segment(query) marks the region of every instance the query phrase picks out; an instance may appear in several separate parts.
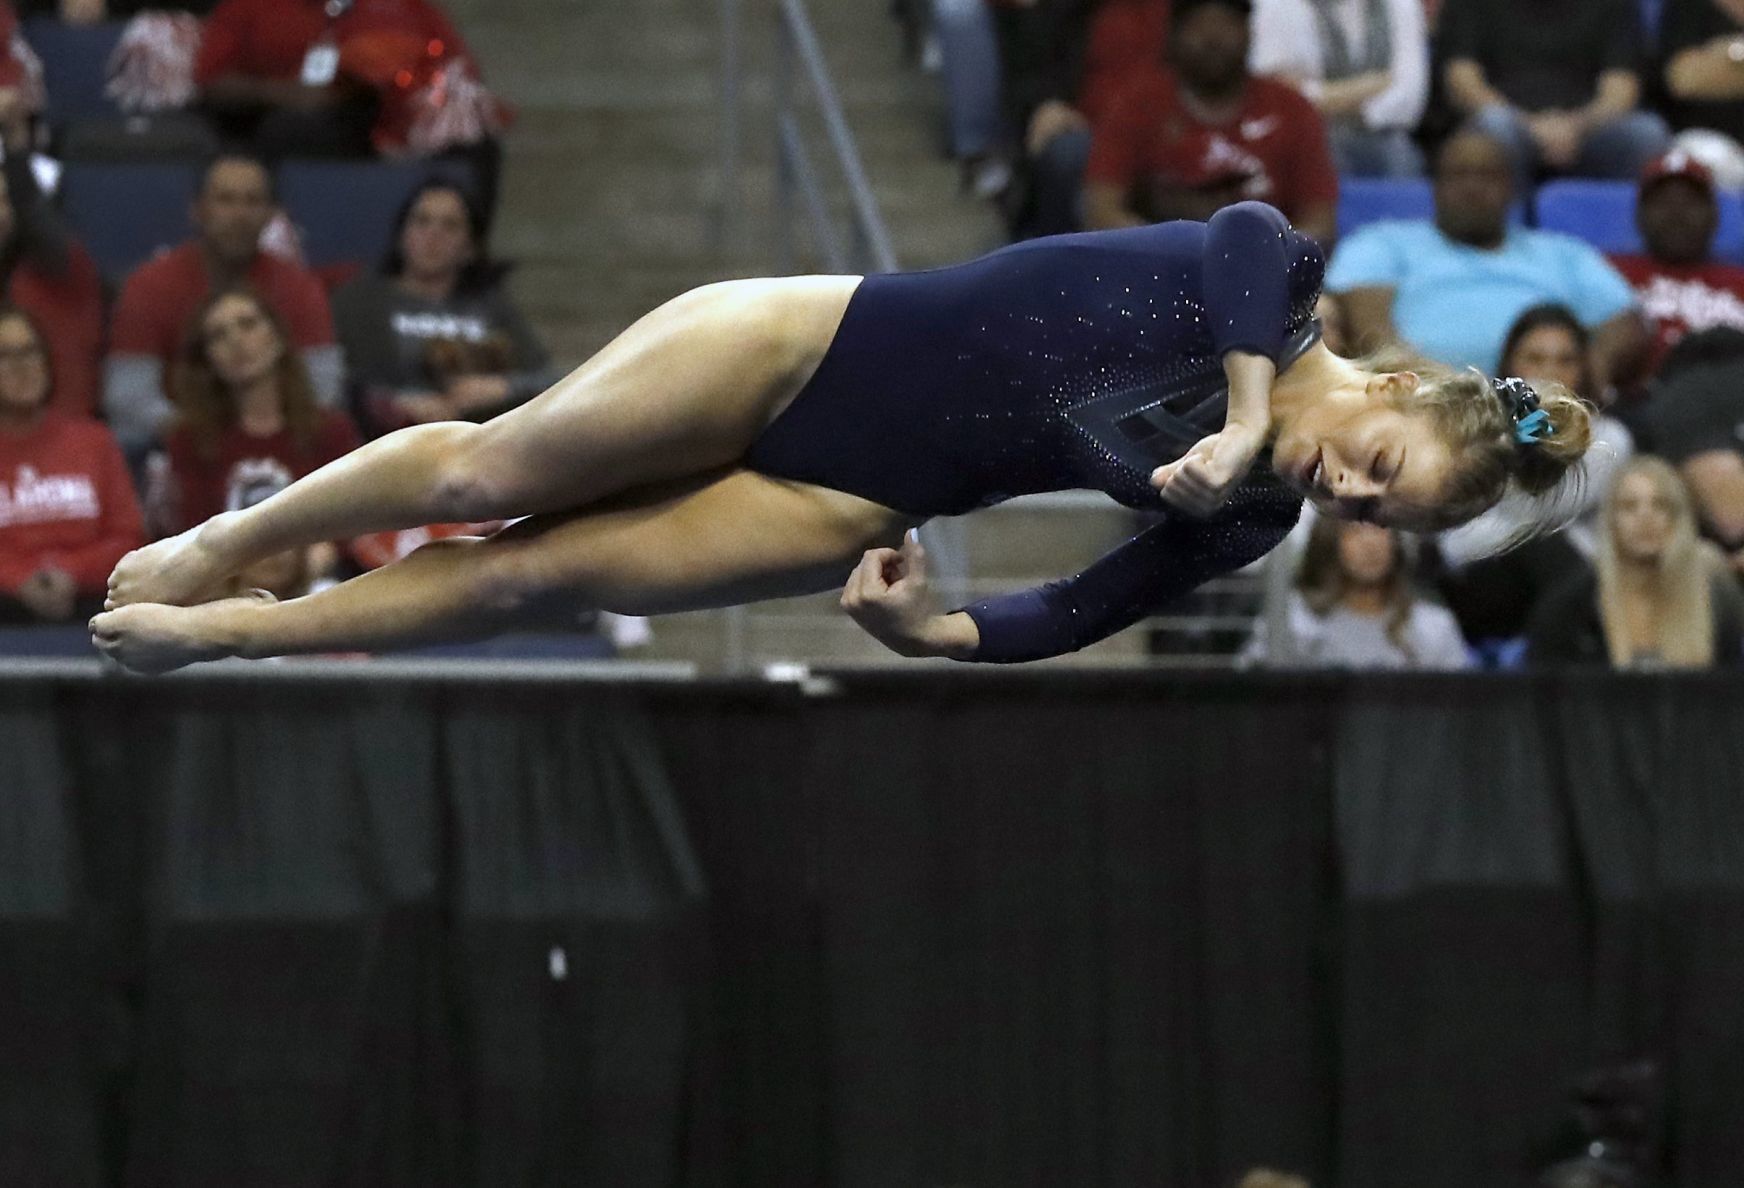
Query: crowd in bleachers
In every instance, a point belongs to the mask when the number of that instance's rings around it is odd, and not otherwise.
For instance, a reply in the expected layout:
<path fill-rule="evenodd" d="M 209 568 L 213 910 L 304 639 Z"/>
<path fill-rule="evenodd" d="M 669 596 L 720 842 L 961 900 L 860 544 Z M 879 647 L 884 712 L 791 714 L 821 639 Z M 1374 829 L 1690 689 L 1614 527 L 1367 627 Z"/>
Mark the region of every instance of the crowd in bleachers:
<path fill-rule="evenodd" d="M 168 10 L 107 0 L 63 0 L 0 10 L 0 606 L 0 626 L 63 624 L 71 631 L 102 603 L 108 571 L 127 549 L 260 499 L 381 432 L 418 421 L 485 418 L 531 397 L 556 378 L 549 355 L 502 285 L 506 270 L 487 250 L 504 108 L 485 90 L 461 36 L 430 0 L 223 0 Z M 238 580 L 282 597 L 393 560 L 429 538 L 490 527 L 436 524 L 415 531 L 337 542 L 274 559 Z"/>
<path fill-rule="evenodd" d="M 1568 530 L 1534 535 L 1548 509 L 1511 499 L 1472 525 L 1421 545 L 1309 524 L 1272 564 L 1279 571 L 1245 654 L 1252 662 L 1447 666 L 1587 661 L 1625 666 L 1744 663 L 1737 629 L 1744 616 L 1744 161 L 1744 4 L 1734 0 L 935 0 L 902 6 L 942 79 L 951 153 L 962 162 L 966 189 L 996 202 L 1014 238 L 1183 217 L 1196 219 L 1243 198 L 1270 201 L 1328 249 L 1324 318 L 1330 343 L 1354 356 L 1400 340 L 1443 362 L 1564 382 L 1600 410 L 1585 486 L 1548 511 Z M 1464 648 L 1442 647 L 1449 621 L 1457 621 Z"/>

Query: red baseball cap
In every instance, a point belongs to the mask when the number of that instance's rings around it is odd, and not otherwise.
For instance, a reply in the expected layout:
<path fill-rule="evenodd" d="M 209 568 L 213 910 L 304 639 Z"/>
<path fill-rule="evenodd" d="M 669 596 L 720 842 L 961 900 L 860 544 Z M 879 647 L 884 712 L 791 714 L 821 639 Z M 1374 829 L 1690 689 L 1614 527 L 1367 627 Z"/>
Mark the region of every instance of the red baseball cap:
<path fill-rule="evenodd" d="M 1640 179 L 1640 191 L 1644 193 L 1653 185 L 1664 180 L 1679 178 L 1695 182 L 1712 195 L 1716 188 L 1711 170 L 1692 154 L 1683 149 L 1673 149 L 1652 160 L 1643 170 Z"/>

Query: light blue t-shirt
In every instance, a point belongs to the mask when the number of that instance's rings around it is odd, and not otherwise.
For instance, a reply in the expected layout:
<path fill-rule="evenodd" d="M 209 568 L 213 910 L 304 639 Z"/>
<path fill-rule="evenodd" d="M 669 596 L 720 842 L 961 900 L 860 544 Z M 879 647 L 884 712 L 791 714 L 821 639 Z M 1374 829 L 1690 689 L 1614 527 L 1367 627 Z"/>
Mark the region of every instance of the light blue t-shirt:
<path fill-rule="evenodd" d="M 1592 246 L 1569 235 L 1511 226 L 1500 249 L 1481 250 L 1447 238 L 1432 222 L 1395 220 L 1368 224 L 1340 243 L 1326 273 L 1324 289 L 1335 294 L 1370 286 L 1394 288 L 1393 323 L 1403 339 L 1431 357 L 1454 366 L 1475 366 L 1489 374 L 1495 370 L 1507 332 L 1522 311 L 1540 303 L 1559 302 L 1569 307 L 1583 324 L 1592 328 L 1636 304 L 1628 282 Z"/>

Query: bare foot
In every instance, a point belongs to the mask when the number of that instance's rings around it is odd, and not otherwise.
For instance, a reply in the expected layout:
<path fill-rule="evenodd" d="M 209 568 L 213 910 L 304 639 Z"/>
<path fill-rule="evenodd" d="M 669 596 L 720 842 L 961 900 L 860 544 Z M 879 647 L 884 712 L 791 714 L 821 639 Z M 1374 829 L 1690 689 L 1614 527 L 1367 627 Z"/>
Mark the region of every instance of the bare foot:
<path fill-rule="evenodd" d="M 182 533 L 130 552 L 121 559 L 110 576 L 105 607 L 109 610 L 141 603 L 152 603 L 183 606 L 202 601 L 202 595 L 210 593 L 215 585 L 231 575 L 226 566 L 199 537 L 201 525 Z"/>
<path fill-rule="evenodd" d="M 234 610 L 274 599 L 261 590 L 249 595 L 188 607 L 141 603 L 100 613 L 89 622 L 94 646 L 127 669 L 144 674 L 161 674 L 195 663 L 225 658 L 235 654 L 231 624 Z"/>

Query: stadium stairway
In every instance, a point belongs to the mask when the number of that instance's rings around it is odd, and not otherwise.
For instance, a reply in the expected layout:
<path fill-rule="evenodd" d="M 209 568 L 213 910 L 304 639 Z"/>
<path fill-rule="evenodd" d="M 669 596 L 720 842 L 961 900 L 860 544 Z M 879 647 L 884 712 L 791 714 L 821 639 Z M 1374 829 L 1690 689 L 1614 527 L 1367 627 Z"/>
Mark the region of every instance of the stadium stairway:
<path fill-rule="evenodd" d="M 646 310 L 691 286 L 728 277 L 773 270 L 771 74 L 775 29 L 772 0 L 745 0 L 742 215 L 734 240 L 721 252 L 713 241 L 718 151 L 718 11 L 713 0 L 640 0 L 618 5 L 575 5 L 572 0 L 448 0 L 492 81 L 521 111 L 511 136 L 496 250 L 520 264 L 512 285 L 560 359 L 578 362 Z M 1000 243 L 1000 228 L 989 208 L 959 193 L 957 168 L 940 153 L 944 136 L 937 82 L 903 60 L 898 31 L 883 0 L 808 0 L 819 34 L 903 266 L 922 267 L 968 258 Z M 844 663 L 894 660 L 841 615 L 831 595 L 762 605 L 736 624 L 716 612 L 657 620 L 654 643 L 638 655 L 692 660 L 717 669 L 737 655 L 754 665 L 797 658 Z M 1127 532 L 1127 514 L 1111 506 L 1091 511 L 1015 510 L 972 519 L 966 542 L 979 593 L 1070 572 Z M 1135 636 L 1099 649 L 1106 660 L 1129 661 L 1139 646 Z"/>

